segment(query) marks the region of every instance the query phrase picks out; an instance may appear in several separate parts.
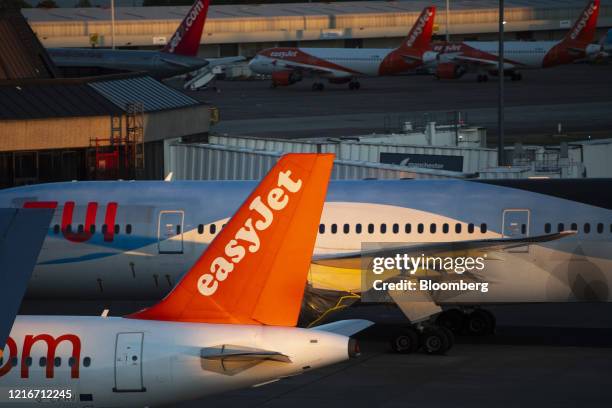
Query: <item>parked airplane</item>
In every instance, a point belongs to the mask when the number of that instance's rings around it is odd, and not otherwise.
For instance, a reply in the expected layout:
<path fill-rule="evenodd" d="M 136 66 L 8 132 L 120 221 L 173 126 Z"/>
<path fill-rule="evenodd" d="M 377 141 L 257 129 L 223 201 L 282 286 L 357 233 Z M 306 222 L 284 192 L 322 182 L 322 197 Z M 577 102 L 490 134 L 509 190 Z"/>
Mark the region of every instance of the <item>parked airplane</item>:
<path fill-rule="evenodd" d="M 208 11 L 210 0 L 196 0 L 170 40 L 160 51 L 148 50 L 132 50 L 97 48 L 48 48 L 47 50 L 54 63 L 63 70 L 69 72 L 95 71 L 114 72 L 136 71 L 148 73 L 156 78 L 165 78 L 193 72 L 205 67 L 211 68 L 218 65 L 224 65 L 244 60 L 244 57 L 236 57 L 209 59 L 196 57 Z"/>
<path fill-rule="evenodd" d="M 167 405 L 225 391 L 263 384 L 341 361 L 358 354 L 356 342 L 346 337 L 373 324 L 364 320 L 348 320 L 312 329 L 295 328 L 303 293 L 333 160 L 332 154 L 291 154 L 283 157 L 254 190 L 187 273 L 165 298 L 153 306 L 123 318 L 85 317 L 19 316 L 16 321 L 5 349 L 6 358 L 0 368 L 0 385 L 6 390 L 8 401 L 49 400 L 71 401 L 73 406 L 134 407 Z"/>
<path fill-rule="evenodd" d="M 470 307 L 488 302 L 509 303 L 524 302 L 609 301 L 610 297 L 612 258 L 609 248 L 612 237 L 612 180 L 520 180 L 502 181 L 420 180 L 375 180 L 331 182 L 320 224 L 309 276 L 309 291 L 361 293 L 361 269 L 340 266 L 347 258 L 358 256 L 363 243 L 402 243 L 404 252 L 435 254 L 441 251 L 491 252 L 481 277 L 491 283 L 488 293 L 469 292 L 448 298 L 415 303 L 408 299 L 394 299 L 412 321 L 427 323 L 417 329 L 438 323 L 455 327 L 463 323 L 477 334 L 493 330 L 494 318 L 483 310 Z M 164 296 L 194 263 L 199 253 L 219 234 L 232 211 L 244 200 L 255 183 L 246 181 L 160 181 L 138 182 L 113 181 L 58 183 L 19 187 L 0 191 L 0 206 L 15 207 L 44 204 L 56 209 L 55 215 L 28 290 L 29 299 L 102 299 L 117 300 L 158 299 Z M 405 344 L 406 336 L 398 336 L 397 350 L 413 350 Z M 457 308 L 439 315 L 439 305 Z M 412 328 L 407 337 L 414 338 Z"/>
<path fill-rule="evenodd" d="M 505 75 L 510 76 L 513 81 L 522 79 L 521 70 L 547 68 L 564 64 L 568 64 L 581 59 L 590 58 L 600 53 L 601 47 L 597 44 L 591 44 L 595 39 L 595 34 L 600 5 L 600 0 L 591 0 L 588 4 L 566 36 L 561 41 L 504 41 L 504 65 Z M 478 82 L 488 81 L 488 74 L 496 75 L 498 67 L 498 41 L 469 41 L 460 43 L 445 43 L 432 45 L 431 50 L 436 53 L 435 62 L 429 65 L 435 68 L 435 76 L 440 79 L 456 79 L 461 77 L 466 73 L 476 73 Z"/>
<path fill-rule="evenodd" d="M 287 86 L 302 80 L 306 76 L 314 77 L 315 81 L 312 86 L 313 90 L 323 90 L 324 86 L 321 80 L 325 79 L 334 84 L 341 84 L 348 83 L 350 89 L 360 89 L 359 77 L 393 75 L 410 71 L 434 60 L 436 54 L 428 51 L 433 29 L 436 8 L 432 6 L 424 9 L 407 36 L 399 47 L 395 49 L 345 48 L 310 48 L 282 47 L 266 49 L 260 52 L 250 61 L 249 66 L 253 72 L 261 74 L 271 74 L 273 86 Z"/>

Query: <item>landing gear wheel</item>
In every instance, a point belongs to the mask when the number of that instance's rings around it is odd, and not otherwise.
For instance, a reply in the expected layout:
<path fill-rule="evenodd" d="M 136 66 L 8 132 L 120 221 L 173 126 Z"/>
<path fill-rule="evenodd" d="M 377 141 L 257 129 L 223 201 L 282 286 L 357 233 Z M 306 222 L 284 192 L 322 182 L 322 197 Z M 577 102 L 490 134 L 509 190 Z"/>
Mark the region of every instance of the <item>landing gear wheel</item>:
<path fill-rule="evenodd" d="M 424 329 L 421 335 L 421 341 L 423 350 L 426 354 L 439 355 L 444 354 L 451 346 L 449 337 L 446 335 L 448 334 L 445 330 L 435 326 Z"/>
<path fill-rule="evenodd" d="M 451 309 L 443 312 L 438 316 L 436 320 L 436 324 L 440 326 L 448 329 L 455 334 L 459 334 L 464 330 L 466 323 L 466 319 L 465 315 L 461 310 L 457 309 Z"/>
<path fill-rule="evenodd" d="M 391 341 L 391 347 L 394 352 L 402 354 L 407 354 L 415 352 L 419 347 L 419 338 L 417 333 L 414 328 L 410 327 L 403 330 L 399 332 L 394 335 Z"/>
<path fill-rule="evenodd" d="M 469 335 L 478 336 L 485 336 L 493 333 L 495 328 L 495 317 L 489 312 L 481 309 L 477 309 L 470 313 L 467 318 L 467 323 L 466 328 Z"/>
<path fill-rule="evenodd" d="M 325 88 L 324 87 L 323 83 L 319 83 L 315 82 L 314 84 L 313 82 L 312 89 L 314 91 L 321 91 Z"/>
<path fill-rule="evenodd" d="M 448 343 L 449 343 L 447 349 L 444 351 L 446 352 L 451 349 L 454 345 L 455 341 L 455 336 L 453 332 L 449 329 L 445 327 L 438 327 L 445 335 L 447 337 Z"/>
<path fill-rule="evenodd" d="M 488 80 L 488 75 L 484 74 L 479 74 L 477 77 L 477 82 L 487 82 Z"/>
<path fill-rule="evenodd" d="M 360 89 L 360 82 L 356 81 L 353 81 L 349 82 L 349 89 L 352 90 L 356 90 Z"/>

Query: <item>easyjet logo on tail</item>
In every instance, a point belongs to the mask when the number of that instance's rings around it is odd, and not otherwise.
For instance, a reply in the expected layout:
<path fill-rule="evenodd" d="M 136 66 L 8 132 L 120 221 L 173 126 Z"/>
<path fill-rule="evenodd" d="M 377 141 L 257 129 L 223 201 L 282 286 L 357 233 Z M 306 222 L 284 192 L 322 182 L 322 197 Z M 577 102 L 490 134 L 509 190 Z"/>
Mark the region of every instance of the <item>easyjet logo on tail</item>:
<path fill-rule="evenodd" d="M 588 21 L 593 14 L 598 8 L 597 4 L 591 3 L 589 7 L 584 12 L 580 20 L 576 24 L 569 37 L 573 40 L 577 38 L 580 34 L 586 25 Z"/>
<path fill-rule="evenodd" d="M 200 0 L 198 0 L 196 4 L 195 3 L 190 12 L 187 16 L 184 21 L 184 25 L 178 30 L 174 34 L 169 43 L 168 52 L 173 53 L 175 49 L 180 43 L 184 36 L 189 30 L 200 13 L 204 8 L 204 3 Z"/>
<path fill-rule="evenodd" d="M 425 26 L 429 20 L 433 16 L 433 12 L 428 8 L 420 17 L 414 27 L 408 38 L 404 44 L 408 47 L 412 47 L 417 38 L 421 35 Z"/>
<path fill-rule="evenodd" d="M 282 211 L 289 203 L 290 195 L 297 193 L 302 187 L 302 180 L 291 180 L 291 170 L 279 173 L 276 187 L 272 188 L 263 199 L 260 194 L 252 200 L 248 207 L 252 215 L 257 215 L 258 219 L 254 221 L 254 217 L 249 217 L 231 240 L 225 245 L 224 256 L 219 256 L 213 259 L 209 269 L 210 273 L 203 274 L 198 280 L 197 289 L 204 296 L 211 296 L 216 292 L 223 281 L 225 281 L 236 265 L 242 261 L 248 253 L 256 253 L 260 250 L 261 244 L 258 233 L 269 228 L 274 222 L 274 212 Z"/>

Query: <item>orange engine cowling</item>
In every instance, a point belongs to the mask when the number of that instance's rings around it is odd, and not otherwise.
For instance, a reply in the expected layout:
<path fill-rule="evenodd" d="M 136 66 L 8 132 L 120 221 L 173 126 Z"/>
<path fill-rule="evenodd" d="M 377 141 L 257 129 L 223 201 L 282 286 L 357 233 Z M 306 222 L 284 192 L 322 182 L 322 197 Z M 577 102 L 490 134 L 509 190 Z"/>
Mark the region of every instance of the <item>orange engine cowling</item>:
<path fill-rule="evenodd" d="M 293 71 L 280 71 L 272 73 L 272 82 L 274 86 L 288 86 L 301 80 L 301 76 L 297 73 Z"/>
<path fill-rule="evenodd" d="M 439 79 L 455 79 L 459 78 L 465 74 L 465 69 L 462 67 L 453 63 L 447 62 L 449 63 L 441 63 L 437 65 L 435 76 Z"/>

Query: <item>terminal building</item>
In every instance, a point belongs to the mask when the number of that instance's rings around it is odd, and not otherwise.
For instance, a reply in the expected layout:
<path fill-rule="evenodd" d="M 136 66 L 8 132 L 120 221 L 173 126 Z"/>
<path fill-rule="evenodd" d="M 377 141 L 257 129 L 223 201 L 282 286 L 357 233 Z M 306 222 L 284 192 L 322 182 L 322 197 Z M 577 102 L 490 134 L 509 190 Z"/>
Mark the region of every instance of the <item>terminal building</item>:
<path fill-rule="evenodd" d="M 211 5 L 201 41 L 200 55 L 205 57 L 252 56 L 259 50 L 275 46 L 393 48 L 400 42 L 425 6 L 432 4 L 438 6 L 434 31 L 438 39 L 444 38 L 447 32 L 452 40 L 488 40 L 497 38 L 498 16 L 498 0 L 451 0 L 448 18 L 444 0 L 425 1 L 374 1 L 319 3 L 289 3 L 237 5 Z M 48 9 L 34 8 L 21 11 L 45 47 L 109 47 L 112 43 L 111 11 L 106 8 L 70 8 Z M 507 40 L 554 40 L 562 38 L 585 6 L 586 0 L 506 0 L 505 6 Z M 115 20 L 115 44 L 120 47 L 141 48 L 155 48 L 165 45 L 190 7 L 116 7 Z M 604 36 L 605 28 L 612 27 L 612 0 L 602 0 L 598 21 L 599 35 Z"/>

